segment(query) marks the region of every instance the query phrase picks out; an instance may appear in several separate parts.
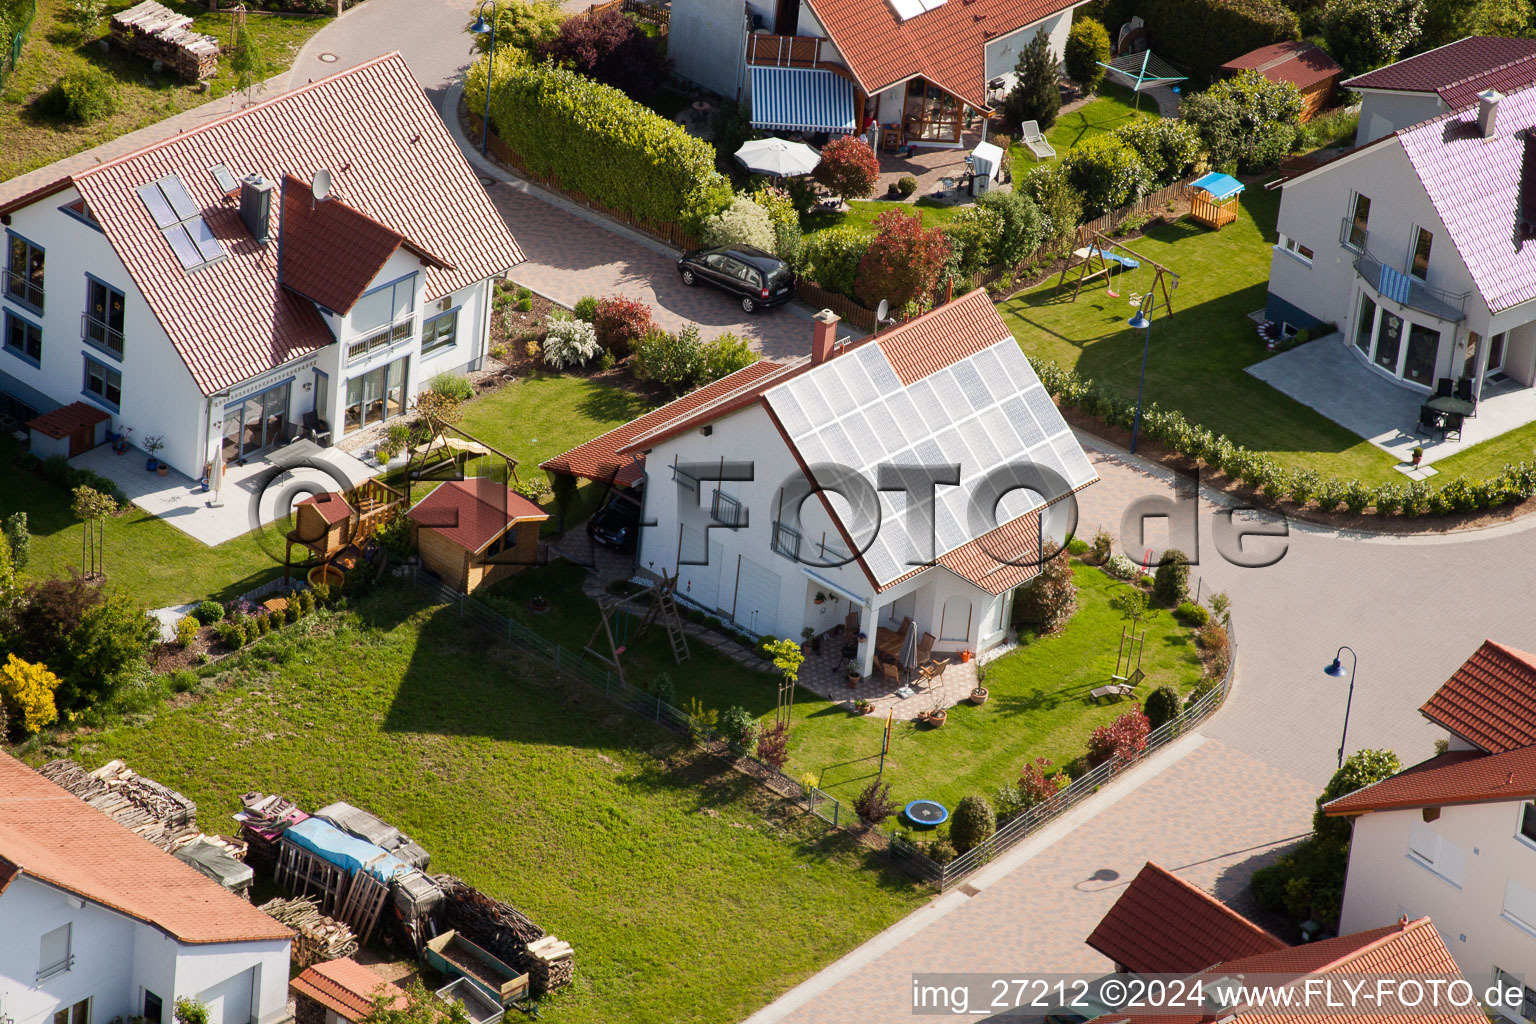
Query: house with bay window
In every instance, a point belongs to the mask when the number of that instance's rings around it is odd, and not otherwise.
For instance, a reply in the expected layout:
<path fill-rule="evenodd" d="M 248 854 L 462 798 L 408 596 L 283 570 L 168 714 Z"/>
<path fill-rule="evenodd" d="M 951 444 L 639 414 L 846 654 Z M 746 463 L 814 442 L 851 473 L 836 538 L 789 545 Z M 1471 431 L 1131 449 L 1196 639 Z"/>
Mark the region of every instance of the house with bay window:
<path fill-rule="evenodd" d="M 808 0 L 672 0 L 667 50 L 679 75 L 715 93 L 750 105 L 753 126 L 761 130 L 835 134 L 861 132 L 866 124 L 879 124 L 889 145 L 960 146 L 963 125 L 972 112 L 990 116 L 996 92 L 988 84 L 1012 76 L 1021 49 L 1043 29 L 1059 61 L 1075 7 L 1084 0 Z"/>
<path fill-rule="evenodd" d="M 1440 379 L 1463 380 L 1474 399 L 1536 386 L 1536 134 L 1536 70 L 1529 71 L 1527 84 L 1506 94 L 1486 89 L 1470 106 L 1395 130 L 1284 182 L 1266 304 L 1267 318 L 1299 329 L 1332 323 L 1355 358 L 1385 379 L 1420 393 L 1431 392 Z"/>
<path fill-rule="evenodd" d="M 1420 709 L 1424 717 L 1447 732 L 1446 750 L 1383 781 L 1324 804 L 1323 813 L 1352 821 L 1352 835 L 1340 926 L 1345 931 L 1378 927 L 1404 916 L 1428 915 L 1460 968 L 1467 976 L 1509 975 L 1509 981 L 1526 987 L 1522 1006 L 1498 1008 L 1507 1019 L 1536 1021 L 1536 655 L 1490 640 L 1484 642 Z"/>
<path fill-rule="evenodd" d="M 494 283 L 523 258 L 517 244 L 401 57 L 389 54 L 124 156 L 58 178 L 0 206 L 6 245 L 4 287 L 0 294 L 0 411 L 23 423 L 78 402 L 109 415 L 111 433 L 164 438 L 160 460 L 196 481 L 213 465 L 259 459 L 303 431 L 325 442 L 401 415 L 437 373 L 476 368 L 485 356 Z"/>

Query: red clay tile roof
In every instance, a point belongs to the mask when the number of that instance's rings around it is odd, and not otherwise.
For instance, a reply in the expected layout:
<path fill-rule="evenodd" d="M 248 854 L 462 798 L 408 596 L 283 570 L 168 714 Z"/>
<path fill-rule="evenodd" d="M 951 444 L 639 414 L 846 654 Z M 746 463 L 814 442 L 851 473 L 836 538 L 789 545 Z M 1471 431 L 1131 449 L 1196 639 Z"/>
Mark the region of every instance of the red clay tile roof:
<path fill-rule="evenodd" d="M 1348 794 L 1324 805 L 1324 812 L 1335 817 L 1377 811 L 1531 799 L 1536 796 L 1536 746 L 1496 754 L 1488 754 L 1478 751 L 1450 751 L 1413 766 L 1383 781 Z"/>
<path fill-rule="evenodd" d="M 1425 717 L 1474 745 L 1491 753 L 1500 753 L 1536 744 L 1536 656 L 1486 639 L 1479 648 L 1420 709 Z"/>
<path fill-rule="evenodd" d="M 1287 947 L 1285 943 L 1232 910 L 1204 891 L 1148 861 L 1087 939 L 1087 945 L 1137 974 L 1192 974 L 1214 964 Z"/>
<path fill-rule="evenodd" d="M 321 495 L 312 495 L 299 501 L 297 505 L 315 505 L 318 511 L 328 524 L 336 524 L 347 520 L 354 511 L 343 495 L 338 492 L 327 492 Z"/>
<path fill-rule="evenodd" d="M 295 993 L 310 997 L 350 1021 L 359 1021 L 374 1009 L 374 996 L 382 989 L 386 995 L 393 996 L 397 1005 L 406 998 L 406 993 L 395 984 L 352 959 L 347 958 L 313 964 L 291 981 L 290 986 Z"/>
<path fill-rule="evenodd" d="M 878 338 L 876 342 L 904 387 L 915 382 L 978 353 L 1010 335 L 985 291 L 978 289 L 936 310 L 944 315 L 919 317 Z"/>
<path fill-rule="evenodd" d="M 1479 94 L 1491 88 L 1505 94 L 1536 83 L 1536 53 L 1486 72 L 1471 76 L 1461 81 L 1439 89 L 1438 93 L 1443 102 L 1454 112 L 1477 104 Z"/>
<path fill-rule="evenodd" d="M 1303 41 L 1282 41 L 1249 52 L 1222 65 L 1223 71 L 1258 70 L 1271 82 L 1290 82 L 1303 91 L 1337 77 L 1343 70 L 1326 52 L 1314 44 Z"/>
<path fill-rule="evenodd" d="M 155 926 L 182 943 L 197 944 L 291 939 L 291 931 L 231 892 L 8 755 L 0 754 L 0 860 L 36 879 Z"/>
<path fill-rule="evenodd" d="M 211 394 L 334 342 L 334 337 L 312 303 L 278 285 L 276 252 L 258 246 L 241 221 L 236 204 L 228 203 L 206 168 L 222 163 L 238 176 L 256 172 L 272 182 L 289 173 L 309 175 L 322 166 L 332 172 L 334 197 L 453 263 L 452 268 L 433 266 L 425 271 L 428 301 L 504 271 L 524 259 L 517 244 L 402 58 L 394 52 L 78 174 L 69 179 L 81 194 L 204 394 Z M 176 172 L 229 256 L 185 272 L 136 193 L 136 188 Z"/>
<path fill-rule="evenodd" d="M 26 425 L 30 429 L 56 439 L 66 438 L 81 429 L 93 426 L 97 423 L 110 418 L 109 414 L 99 408 L 80 401 L 76 401 L 30 420 Z"/>
<path fill-rule="evenodd" d="M 292 175 L 285 175 L 282 186 L 279 275 L 282 285 L 336 313 L 347 314 L 402 244 L 426 263 L 449 270 L 451 265 L 387 226 L 354 209 L 338 198 L 316 201 L 308 184 Z"/>
<path fill-rule="evenodd" d="M 1536 40 L 1483 36 L 1465 38 L 1347 80 L 1341 84 L 1348 88 L 1419 92 L 1435 92 L 1492 72 L 1507 65 L 1536 56 Z"/>
<path fill-rule="evenodd" d="M 408 515 L 421 528 L 434 530 L 466 550 L 478 552 L 513 525 L 522 522 L 541 522 L 550 518 L 538 506 L 492 478 L 476 477 L 444 482 L 409 510 Z"/>
<path fill-rule="evenodd" d="M 540 464 L 542 469 L 604 482 L 612 481 L 619 486 L 631 486 L 643 477 L 643 467 L 637 457 L 628 453 L 627 449 L 634 440 L 688 419 L 706 410 L 712 419 L 726 400 L 749 395 L 755 401 L 769 380 L 785 368 L 783 364 L 761 360 L 675 400 Z"/>
<path fill-rule="evenodd" d="M 1035 23 L 1072 6 L 1073 0 L 951 0 L 902 22 L 887 0 L 806 0 L 867 95 L 872 95 L 891 85 L 919 75 L 980 109 L 988 109 L 985 94 L 985 46 L 992 40 Z"/>

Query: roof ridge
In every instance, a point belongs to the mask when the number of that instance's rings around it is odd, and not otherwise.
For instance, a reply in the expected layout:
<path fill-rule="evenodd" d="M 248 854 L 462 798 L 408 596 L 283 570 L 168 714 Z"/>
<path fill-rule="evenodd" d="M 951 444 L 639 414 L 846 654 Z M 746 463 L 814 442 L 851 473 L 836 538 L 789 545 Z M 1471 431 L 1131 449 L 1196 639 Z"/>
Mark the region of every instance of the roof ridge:
<path fill-rule="evenodd" d="M 1365 954 L 1379 949 L 1416 929 L 1431 924 L 1431 920 L 1427 915 L 1413 920 L 1400 919 L 1396 926 L 1387 926 L 1392 930 L 1343 954 L 1335 960 L 1320 966 L 1312 971 L 1312 975 L 1331 972 L 1356 960 Z"/>

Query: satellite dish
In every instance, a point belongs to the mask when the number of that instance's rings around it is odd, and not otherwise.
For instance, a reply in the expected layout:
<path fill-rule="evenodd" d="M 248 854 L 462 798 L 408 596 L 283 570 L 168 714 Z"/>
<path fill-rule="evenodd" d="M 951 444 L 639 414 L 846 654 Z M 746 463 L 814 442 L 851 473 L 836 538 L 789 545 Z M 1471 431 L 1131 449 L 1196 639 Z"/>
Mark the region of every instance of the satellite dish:
<path fill-rule="evenodd" d="M 313 197 L 317 201 L 323 201 L 328 197 L 331 187 L 331 174 L 327 169 L 321 168 L 314 172 L 311 188 Z"/>
<path fill-rule="evenodd" d="M 889 316 L 889 304 L 888 300 L 882 299 L 878 304 L 876 312 L 876 317 L 877 323 L 882 323 L 886 322 Z"/>

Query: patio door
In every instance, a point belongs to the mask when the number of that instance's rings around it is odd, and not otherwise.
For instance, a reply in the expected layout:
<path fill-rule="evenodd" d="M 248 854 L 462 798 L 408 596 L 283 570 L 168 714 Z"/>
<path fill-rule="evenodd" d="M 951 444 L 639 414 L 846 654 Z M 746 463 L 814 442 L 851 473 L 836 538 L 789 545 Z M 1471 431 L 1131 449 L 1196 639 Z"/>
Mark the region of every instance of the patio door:
<path fill-rule="evenodd" d="M 1399 357 L 1401 350 L 1404 321 L 1394 314 L 1383 310 L 1380 319 L 1380 327 L 1378 331 L 1374 356 L 1374 363 L 1396 376 L 1398 372 Z"/>
<path fill-rule="evenodd" d="M 1491 337 L 1486 374 L 1491 375 L 1502 370 L 1503 366 L 1507 335 L 1503 331 Z"/>
<path fill-rule="evenodd" d="M 226 406 L 223 427 L 222 456 L 227 463 L 249 458 L 281 442 L 286 433 L 289 403 L 291 395 L 291 382 L 285 382 L 250 396 L 243 400 Z"/>

